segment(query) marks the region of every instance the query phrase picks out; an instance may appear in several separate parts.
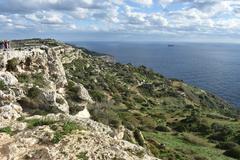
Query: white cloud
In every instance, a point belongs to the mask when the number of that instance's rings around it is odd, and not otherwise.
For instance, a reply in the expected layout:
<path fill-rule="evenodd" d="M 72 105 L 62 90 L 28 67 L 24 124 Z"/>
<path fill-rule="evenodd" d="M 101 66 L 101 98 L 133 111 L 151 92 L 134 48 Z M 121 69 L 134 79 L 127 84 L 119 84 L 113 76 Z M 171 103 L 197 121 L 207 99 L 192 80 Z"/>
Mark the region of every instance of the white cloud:
<path fill-rule="evenodd" d="M 165 7 L 175 1 L 173 0 L 159 0 L 159 4 L 164 7 Z"/>
<path fill-rule="evenodd" d="M 72 16 L 74 16 L 76 18 L 83 19 L 88 18 L 89 14 L 89 10 L 84 8 L 77 8 L 73 11 L 72 12 Z"/>
<path fill-rule="evenodd" d="M 72 31 L 73 30 L 77 29 L 77 26 L 74 24 L 70 24 L 69 27 Z"/>
<path fill-rule="evenodd" d="M 64 23 L 63 18 L 62 20 L 63 15 L 61 13 L 57 12 L 49 11 L 51 12 L 43 11 L 39 12 L 41 11 L 34 13 L 25 15 L 25 18 L 32 21 L 39 23 L 46 24 L 60 24 Z"/>
<path fill-rule="evenodd" d="M 12 20 L 6 16 L 4 15 L 0 15 L 0 22 L 7 23 L 8 23 L 12 22 Z"/>
<path fill-rule="evenodd" d="M 141 4 L 141 5 L 150 6 L 154 3 L 153 2 L 152 0 L 132 0 L 133 2 Z"/>

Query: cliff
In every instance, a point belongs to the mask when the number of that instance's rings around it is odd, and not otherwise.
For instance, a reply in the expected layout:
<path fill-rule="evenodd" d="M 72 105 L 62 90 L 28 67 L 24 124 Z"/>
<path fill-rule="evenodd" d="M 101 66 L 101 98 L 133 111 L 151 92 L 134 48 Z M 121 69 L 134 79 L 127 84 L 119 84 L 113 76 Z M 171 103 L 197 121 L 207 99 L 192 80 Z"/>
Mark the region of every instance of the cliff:
<path fill-rule="evenodd" d="M 17 40 L 11 42 L 12 49 L 0 50 L 0 159 L 105 159 L 147 159 L 217 159 L 230 159 L 223 150 L 230 150 L 214 147 L 224 142 L 234 143 L 234 147 L 238 147 L 239 127 L 239 121 L 238 112 L 227 103 L 218 97 L 198 88 L 188 85 L 181 81 L 168 79 L 143 66 L 135 67 L 130 64 L 124 65 L 114 62 L 112 57 L 100 54 L 50 39 L 32 39 L 28 40 Z"/>
<path fill-rule="evenodd" d="M 63 65 L 71 63 L 75 59 L 81 59 L 85 53 L 80 49 L 77 49 L 54 40 L 46 40 L 34 39 L 30 40 L 12 41 L 12 49 L 4 50 L 0 50 L 0 60 L 1 64 L 0 79 L 0 126 L 1 130 L 0 139 L 0 159 L 42 159 L 46 160 L 59 159 L 131 159 L 157 159 L 148 155 L 147 151 L 142 147 L 123 140 L 121 135 L 124 129 L 120 130 L 111 129 L 110 127 L 92 120 L 86 106 L 94 102 L 85 87 L 80 83 L 74 83 L 73 86 L 77 101 L 72 101 L 67 99 L 68 95 L 67 90 L 68 83 L 65 71 Z M 70 102 L 74 103 L 75 110 L 75 114 L 70 114 Z"/>

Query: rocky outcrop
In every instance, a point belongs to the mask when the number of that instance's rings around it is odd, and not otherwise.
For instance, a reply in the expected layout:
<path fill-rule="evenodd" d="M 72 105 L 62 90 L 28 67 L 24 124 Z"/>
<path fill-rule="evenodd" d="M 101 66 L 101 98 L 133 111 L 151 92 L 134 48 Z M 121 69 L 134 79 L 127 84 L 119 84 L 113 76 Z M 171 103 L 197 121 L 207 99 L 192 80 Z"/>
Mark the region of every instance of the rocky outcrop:
<path fill-rule="evenodd" d="M 8 105 L 7 105 L 0 107 L 0 118 L 11 120 L 15 120 L 20 117 L 21 117 L 22 109 L 22 107 L 18 105 L 12 104 Z"/>
<path fill-rule="evenodd" d="M 28 120 L 35 119 L 49 119 L 57 121 L 61 119 L 63 121 L 73 121 L 78 124 L 82 126 L 82 127 L 71 134 L 64 136 L 62 140 L 59 143 L 55 144 L 52 141 L 56 135 L 56 131 L 50 127 L 46 125 L 41 126 L 30 129 L 20 131 L 16 134 L 10 137 L 10 136 L 4 133 L 0 134 L 0 139 L 2 139 L 0 142 L 0 159 L 11 159 L 18 160 L 27 158 L 32 159 L 38 158 L 44 160 L 48 159 L 51 160 L 63 159 L 70 160 L 79 159 L 79 157 L 86 158 L 90 160 L 113 159 L 140 160 L 157 160 L 157 159 L 147 154 L 147 152 L 144 148 L 123 140 L 115 137 L 110 134 L 114 131 L 108 127 L 102 124 L 100 124 L 91 120 L 83 119 L 78 119 L 64 115 L 59 114 L 57 115 L 52 114 L 45 117 L 38 116 L 30 117 L 29 116 Z"/>
<path fill-rule="evenodd" d="M 16 103 L 27 95 L 28 89 L 34 86 L 40 88 L 41 94 L 37 96 L 37 102 L 41 101 L 44 107 L 49 106 L 58 108 L 60 112 L 69 113 L 69 105 L 65 98 L 65 88 L 67 85 L 67 80 L 65 72 L 63 65 L 65 63 L 70 63 L 73 59 L 81 57 L 82 51 L 74 48 L 70 46 L 62 44 L 53 47 L 45 45 L 45 41 L 36 40 L 36 42 L 32 40 L 25 43 L 22 41 L 13 42 L 13 46 L 16 46 L 20 48 L 15 48 L 4 51 L 0 51 L 0 63 L 2 64 L 0 67 L 0 80 L 4 82 L 8 89 L 8 91 L 0 91 L 0 99 L 2 99 L 1 105 L 6 105 L 12 103 Z M 78 89 L 77 94 L 80 99 L 84 102 L 89 103 L 93 103 L 92 99 L 88 92 L 82 84 L 77 84 Z M 87 109 L 78 114 L 78 116 L 89 117 Z M 55 42 L 49 39 L 48 44 L 55 44 Z M 33 99 L 30 104 L 34 103 Z M 19 82 L 17 78 L 20 78 L 20 82 Z M 22 44 L 25 47 L 21 47 Z"/>
<path fill-rule="evenodd" d="M 147 151 L 142 147 L 124 140 L 123 139 L 125 132 L 124 126 L 120 126 L 115 129 L 103 124 L 90 119 L 91 117 L 87 107 L 90 104 L 94 105 L 94 102 L 85 86 L 80 83 L 74 83 L 73 90 L 70 90 L 65 71 L 63 65 L 71 62 L 76 59 L 86 56 L 83 50 L 52 40 L 47 40 L 33 39 L 35 40 L 15 41 L 11 43 L 14 48 L 3 51 L 4 50 L 0 50 L 0 79 L 1 83 L 0 94 L 0 160 L 17 160 L 26 159 L 53 160 L 62 159 L 69 160 L 80 159 L 99 160 L 103 159 L 108 160 L 112 159 L 141 160 L 153 160 L 158 159 L 149 155 Z M 71 116 L 70 109 L 75 110 L 74 106 L 84 109 Z M 105 57 L 100 57 L 108 61 L 112 60 Z M 47 114 L 45 117 L 39 114 Z M 88 67 L 92 66 L 89 63 Z"/>
<path fill-rule="evenodd" d="M 76 114 L 75 117 L 80 118 L 90 118 L 91 117 L 89 112 L 86 106 L 85 105 L 84 109 Z"/>
<path fill-rule="evenodd" d="M 6 86 L 7 85 L 8 85 L 12 86 L 17 84 L 18 82 L 17 78 L 9 72 L 6 72 L 0 71 L 0 80 L 4 82 Z"/>
<path fill-rule="evenodd" d="M 77 94 L 79 98 L 90 103 L 93 103 L 93 101 L 87 90 L 82 84 L 79 84 L 76 86 L 77 90 Z"/>

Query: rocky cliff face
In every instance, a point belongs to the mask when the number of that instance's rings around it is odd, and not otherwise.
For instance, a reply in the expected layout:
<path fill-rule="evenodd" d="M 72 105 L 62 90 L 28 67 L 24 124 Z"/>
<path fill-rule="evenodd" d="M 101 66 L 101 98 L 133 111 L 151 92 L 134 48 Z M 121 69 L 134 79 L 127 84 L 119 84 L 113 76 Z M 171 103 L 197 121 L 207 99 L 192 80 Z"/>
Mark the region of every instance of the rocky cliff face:
<path fill-rule="evenodd" d="M 4 50 L 0 50 L 0 132 L 0 160 L 39 159 L 43 160 L 62 159 L 124 159 L 128 160 L 145 159 L 158 159 L 151 156 L 151 153 L 141 146 L 122 140 L 124 135 L 125 129 L 122 125 L 115 128 L 111 128 L 103 124 L 90 119 L 91 116 L 88 110 L 89 105 L 93 106 L 96 104 L 83 84 L 72 81 L 66 75 L 64 65 L 71 64 L 73 60 L 80 59 L 87 56 L 92 57 L 88 55 L 83 50 L 52 40 L 45 40 L 36 39 L 32 40 L 12 41 L 12 49 Z M 102 56 L 101 59 L 107 59 Z M 77 77 L 81 79 L 85 77 Z"/>

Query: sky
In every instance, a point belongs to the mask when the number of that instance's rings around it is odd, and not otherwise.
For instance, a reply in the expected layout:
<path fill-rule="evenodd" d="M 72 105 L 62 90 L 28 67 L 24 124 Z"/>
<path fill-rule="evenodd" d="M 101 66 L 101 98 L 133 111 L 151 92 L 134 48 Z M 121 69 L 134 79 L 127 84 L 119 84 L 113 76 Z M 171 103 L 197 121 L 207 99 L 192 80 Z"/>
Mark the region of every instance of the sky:
<path fill-rule="evenodd" d="M 240 42 L 240 0 L 0 0 L 0 39 L 46 38 L 53 38 L 66 41 L 199 41 Z"/>

